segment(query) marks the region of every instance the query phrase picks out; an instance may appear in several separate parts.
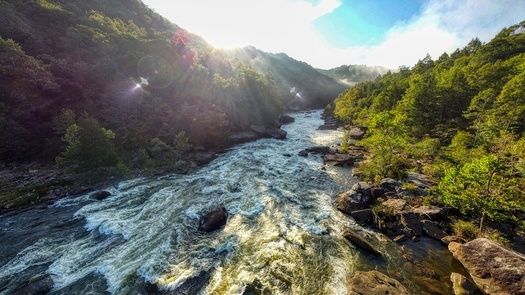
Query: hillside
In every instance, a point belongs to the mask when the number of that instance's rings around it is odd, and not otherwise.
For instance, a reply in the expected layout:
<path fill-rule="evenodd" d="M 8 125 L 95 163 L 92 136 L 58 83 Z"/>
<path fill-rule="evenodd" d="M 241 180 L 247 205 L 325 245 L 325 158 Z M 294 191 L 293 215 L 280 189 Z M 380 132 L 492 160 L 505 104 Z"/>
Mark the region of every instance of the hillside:
<path fill-rule="evenodd" d="M 165 20 L 138 0 L 94 1 L 33 0 L 29 1 L 0 1 L 0 38 L 0 162 L 41 161 L 73 162 L 89 168 L 119 164 L 128 166 L 165 165 L 166 152 L 170 162 L 179 159 L 189 145 L 208 148 L 228 144 L 228 132 L 247 129 L 252 125 L 268 125 L 289 106 L 302 107 L 322 107 L 336 96 L 344 87 L 305 64 L 282 55 L 269 54 L 249 48 L 241 49 L 235 53 L 216 49 L 199 37 Z M 291 103 L 299 96 L 289 90 L 294 87 L 305 99 L 304 103 Z M 155 157 L 157 150 L 162 150 L 163 157 Z M 89 145 L 86 138 L 96 138 Z"/>
<path fill-rule="evenodd" d="M 338 67 L 327 70 L 318 69 L 318 71 L 346 85 L 350 86 L 354 86 L 357 84 L 362 82 L 373 81 L 378 78 L 378 77 L 388 73 L 389 69 L 379 66 L 355 65 L 343 65 Z"/>

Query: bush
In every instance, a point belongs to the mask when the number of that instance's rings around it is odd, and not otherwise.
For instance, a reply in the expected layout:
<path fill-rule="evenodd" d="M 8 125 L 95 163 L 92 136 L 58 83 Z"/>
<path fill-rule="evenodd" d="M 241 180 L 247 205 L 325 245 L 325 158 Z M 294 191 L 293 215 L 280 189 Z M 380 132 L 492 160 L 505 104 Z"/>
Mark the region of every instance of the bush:
<path fill-rule="evenodd" d="M 481 233 L 478 226 L 473 223 L 469 221 L 458 220 L 454 222 L 453 221 L 452 228 L 456 236 L 458 236 L 467 240 L 472 240 L 478 238 L 481 234 Z"/>

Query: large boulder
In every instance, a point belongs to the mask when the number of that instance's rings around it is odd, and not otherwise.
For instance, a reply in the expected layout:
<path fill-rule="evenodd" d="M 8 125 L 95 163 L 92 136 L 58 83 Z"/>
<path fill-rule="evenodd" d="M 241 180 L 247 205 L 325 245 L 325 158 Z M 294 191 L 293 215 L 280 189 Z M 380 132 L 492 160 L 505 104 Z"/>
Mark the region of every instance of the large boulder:
<path fill-rule="evenodd" d="M 349 241 L 356 246 L 374 255 L 378 256 L 382 256 L 382 253 L 373 246 L 373 245 L 360 235 L 354 231 L 350 229 L 346 229 L 343 234 L 343 237 Z"/>
<path fill-rule="evenodd" d="M 371 193 L 371 188 L 369 184 L 365 182 L 359 182 L 354 184 L 350 190 L 346 192 L 341 193 L 336 196 L 335 203 L 337 209 L 345 213 L 350 214 L 354 211 L 368 208 L 374 199 Z"/>
<path fill-rule="evenodd" d="M 421 220 L 425 219 L 435 221 L 442 221 L 445 219 L 446 215 L 446 209 L 440 207 L 434 206 L 430 205 L 432 206 L 423 206 L 417 207 L 412 210 L 419 218 Z"/>
<path fill-rule="evenodd" d="M 291 116 L 287 115 L 282 115 L 278 118 L 278 122 L 281 124 L 289 124 L 295 122 L 295 118 Z"/>
<path fill-rule="evenodd" d="M 385 178 L 380 181 L 380 186 L 386 193 L 391 192 L 395 192 L 402 186 L 402 182 L 389 178 Z"/>
<path fill-rule="evenodd" d="M 361 140 L 364 136 L 367 130 L 367 127 L 363 127 L 355 126 L 353 128 L 352 126 L 348 132 L 349 137 L 356 140 Z"/>
<path fill-rule="evenodd" d="M 382 273 L 377 271 L 370 271 L 366 272 L 358 272 L 349 280 L 348 285 L 348 295 L 360 295 L 364 294 L 369 295 L 388 295 L 392 294 L 401 295 L 410 295 L 409 291 L 398 281 L 394 279 L 389 277 Z"/>
<path fill-rule="evenodd" d="M 286 139 L 287 133 L 287 132 L 281 129 L 277 128 L 268 127 L 255 125 L 251 125 L 251 130 L 261 137 L 267 138 Z"/>
<path fill-rule="evenodd" d="M 91 197 L 92 198 L 101 201 L 111 196 L 111 193 L 107 191 L 99 191 L 97 192 L 92 194 Z"/>
<path fill-rule="evenodd" d="M 330 151 L 331 150 L 330 147 L 326 146 L 314 146 L 307 149 L 305 150 L 308 152 L 322 154 L 328 154 Z"/>
<path fill-rule="evenodd" d="M 334 154 L 327 154 L 323 156 L 324 165 L 325 164 L 331 165 L 334 166 L 352 166 L 355 162 L 355 157 L 349 154 L 341 154 L 338 153 Z"/>
<path fill-rule="evenodd" d="M 474 283 L 469 280 L 464 276 L 458 273 L 452 272 L 451 276 L 451 280 L 453 284 L 453 290 L 455 295 L 480 295 L 482 294 Z"/>
<path fill-rule="evenodd" d="M 447 236 L 449 235 L 446 233 L 437 226 L 437 224 L 429 220 L 422 220 L 421 222 L 423 229 L 424 233 L 430 237 L 440 241 Z"/>
<path fill-rule="evenodd" d="M 213 231 L 221 227 L 226 224 L 227 220 L 228 214 L 225 208 L 221 207 L 214 210 L 208 213 L 201 217 L 199 224 L 198 230 L 200 231 L 209 232 Z"/>
<path fill-rule="evenodd" d="M 417 237 L 421 237 L 423 230 L 421 223 L 417 216 L 412 212 L 402 212 L 400 215 L 400 221 L 403 227 L 403 232 L 407 237 L 411 238 L 415 236 Z"/>
<path fill-rule="evenodd" d="M 506 249 L 494 242 L 484 238 L 479 238 L 464 244 L 460 244 L 452 242 L 448 246 L 454 257 L 464 265 L 478 287 L 486 294 L 506 294 L 510 295 L 519 294 L 525 294 L 525 255 Z"/>

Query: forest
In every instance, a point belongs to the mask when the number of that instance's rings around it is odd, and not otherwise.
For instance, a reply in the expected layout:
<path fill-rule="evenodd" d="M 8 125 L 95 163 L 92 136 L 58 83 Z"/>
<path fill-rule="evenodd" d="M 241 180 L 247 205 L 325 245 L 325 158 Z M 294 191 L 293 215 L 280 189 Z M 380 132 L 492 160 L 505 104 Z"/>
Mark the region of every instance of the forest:
<path fill-rule="evenodd" d="M 284 54 L 269 54 L 250 47 L 234 50 L 215 49 L 201 38 L 166 20 L 138 0 L 96 1 L 79 1 L 17 0 L 0 2 L 0 163 L 38 162 L 71 165 L 81 171 L 96 170 L 101 167 L 142 168 L 174 165 L 184 158 L 189 149 L 211 149 L 229 145 L 229 133 L 247 129 L 252 125 L 274 125 L 275 119 L 287 109 L 323 107 L 344 89 L 343 85 L 317 71 L 307 64 L 295 60 Z"/>
<path fill-rule="evenodd" d="M 407 171 L 415 171 L 430 175 L 439 181 L 428 202 L 448 205 L 460 211 L 466 220 L 474 220 L 482 231 L 488 221 L 506 221 L 516 226 L 523 226 L 525 205 L 525 91 L 525 22 L 504 29 L 485 45 L 477 38 L 471 40 L 465 47 L 450 54 L 444 53 L 435 60 L 428 55 L 412 67 L 402 67 L 396 72 L 388 72 L 374 81 L 361 83 L 341 94 L 327 109 L 346 124 L 368 127 L 367 137 L 358 143 L 371 152 L 371 158 L 359 167 L 365 179 L 372 181 L 387 177 L 402 179 Z"/>

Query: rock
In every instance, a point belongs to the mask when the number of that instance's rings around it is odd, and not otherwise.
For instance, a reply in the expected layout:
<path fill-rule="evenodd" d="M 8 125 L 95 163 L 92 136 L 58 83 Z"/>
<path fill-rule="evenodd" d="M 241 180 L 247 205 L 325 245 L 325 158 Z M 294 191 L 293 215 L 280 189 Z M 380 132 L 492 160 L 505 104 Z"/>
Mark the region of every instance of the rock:
<path fill-rule="evenodd" d="M 355 126 L 353 128 L 352 126 L 348 132 L 349 137 L 356 140 L 361 140 L 364 136 L 367 130 L 367 127 L 363 127 Z"/>
<path fill-rule="evenodd" d="M 406 295 L 410 294 L 406 288 L 400 283 L 396 280 L 387 276 L 381 272 L 375 271 L 370 271 L 368 272 L 358 272 L 352 276 L 348 284 L 348 295 L 360 295 L 364 294 L 369 295 L 387 295 L 391 294 L 402 295 Z"/>
<path fill-rule="evenodd" d="M 422 220 L 421 222 L 423 229 L 424 232 L 430 237 L 440 241 L 445 237 L 448 235 L 442 230 L 433 222 L 429 220 Z"/>
<path fill-rule="evenodd" d="M 427 189 L 437 185 L 438 181 L 434 180 L 430 176 L 423 174 L 412 172 L 408 172 L 407 175 L 406 181 L 413 184 L 418 187 L 423 189 Z"/>
<path fill-rule="evenodd" d="M 238 144 L 248 142 L 254 141 L 260 138 L 262 138 L 254 132 L 250 131 L 243 131 L 241 132 L 236 132 L 230 135 L 230 142 L 234 144 Z"/>
<path fill-rule="evenodd" d="M 209 163 L 217 157 L 217 153 L 214 151 L 204 151 L 202 152 L 196 152 L 192 154 L 192 157 L 195 162 L 200 165 L 204 165 Z"/>
<path fill-rule="evenodd" d="M 374 216 L 372 211 L 370 210 L 372 209 L 362 209 L 364 210 L 360 210 L 352 211 L 350 214 L 355 220 L 358 223 L 362 225 L 369 225 L 373 224 L 373 220 Z"/>
<path fill-rule="evenodd" d="M 23 283 L 15 289 L 15 294 L 40 295 L 48 294 L 52 289 L 54 285 L 53 280 L 49 274 L 38 274 L 34 276 L 28 281 Z"/>
<path fill-rule="evenodd" d="M 354 184 L 350 190 L 346 192 L 341 193 L 336 196 L 335 204 L 337 209 L 345 213 L 349 214 L 353 211 L 369 208 L 368 207 L 374 201 L 371 191 L 370 185 L 365 182 L 359 182 Z"/>
<path fill-rule="evenodd" d="M 384 189 L 385 193 L 388 192 L 396 192 L 398 188 L 402 186 L 402 183 L 399 181 L 389 178 L 385 178 L 380 181 L 380 187 Z"/>
<path fill-rule="evenodd" d="M 308 152 L 305 150 L 303 150 L 299 152 L 298 155 L 302 157 L 308 157 Z"/>
<path fill-rule="evenodd" d="M 352 155 L 346 154 L 341 154 L 335 153 L 337 154 L 327 154 L 323 156 L 323 160 L 325 164 L 327 164 L 335 166 L 343 166 L 348 165 L 346 166 L 351 166 L 355 163 L 355 159 Z"/>
<path fill-rule="evenodd" d="M 383 188 L 374 185 L 374 186 L 371 187 L 371 192 L 374 197 L 377 198 L 383 197 L 383 196 L 385 192 Z"/>
<path fill-rule="evenodd" d="M 402 242 L 408 240 L 408 239 L 406 235 L 399 235 L 397 236 L 392 240 L 397 243 Z"/>
<path fill-rule="evenodd" d="M 268 138 L 282 139 L 286 139 L 287 133 L 287 132 L 281 129 L 255 125 L 251 125 L 251 130 L 261 137 Z"/>
<path fill-rule="evenodd" d="M 466 277 L 458 273 L 452 272 L 451 276 L 450 278 L 453 284 L 453 288 L 454 292 L 455 295 L 477 295 L 477 294 L 481 295 L 481 293 L 475 284 L 467 279 Z"/>
<path fill-rule="evenodd" d="M 415 213 L 409 212 L 402 212 L 400 215 L 400 221 L 404 228 L 403 227 L 403 232 L 406 236 L 410 238 L 414 236 L 420 237 L 422 235 L 423 231 L 421 223 Z"/>
<path fill-rule="evenodd" d="M 449 248 L 455 258 L 462 263 L 469 273 L 480 290 L 486 294 L 525 294 L 525 255 L 506 249 L 494 242 L 484 238 L 479 238 L 464 244 L 450 243 Z"/>
<path fill-rule="evenodd" d="M 389 199 L 380 204 L 382 205 L 381 206 L 392 208 L 390 209 L 395 212 L 393 213 L 396 214 L 406 209 L 407 203 L 405 200 L 401 199 Z"/>
<path fill-rule="evenodd" d="M 221 227 L 226 224 L 227 220 L 228 214 L 225 208 L 221 207 L 223 208 L 218 208 L 204 215 L 200 220 L 198 229 L 199 231 L 210 232 L 215 230 Z"/>
<path fill-rule="evenodd" d="M 100 191 L 91 195 L 91 198 L 101 201 L 111 196 L 111 193 L 110 193 L 106 191 Z"/>
<path fill-rule="evenodd" d="M 446 245 L 448 245 L 453 242 L 461 244 L 466 243 L 466 239 L 465 241 L 463 238 L 456 236 L 446 236 L 441 239 L 441 241 Z"/>
<path fill-rule="evenodd" d="M 446 209 L 435 206 L 421 206 L 413 209 L 412 212 L 414 212 L 418 217 L 420 220 L 426 219 L 434 221 L 443 221 L 446 215 Z"/>
<path fill-rule="evenodd" d="M 370 243 L 361 236 L 354 231 L 350 229 L 346 229 L 343 234 L 343 237 L 349 241 L 356 246 L 373 254 L 374 255 L 378 256 L 382 256 L 382 253 L 379 251 Z"/>
<path fill-rule="evenodd" d="M 295 122 L 295 118 L 291 116 L 287 115 L 281 115 L 280 117 L 279 115 L 278 122 L 281 124 L 289 124 Z"/>
<path fill-rule="evenodd" d="M 306 149 L 307 152 L 322 154 L 328 154 L 330 151 L 330 147 L 326 146 L 316 146 Z"/>

